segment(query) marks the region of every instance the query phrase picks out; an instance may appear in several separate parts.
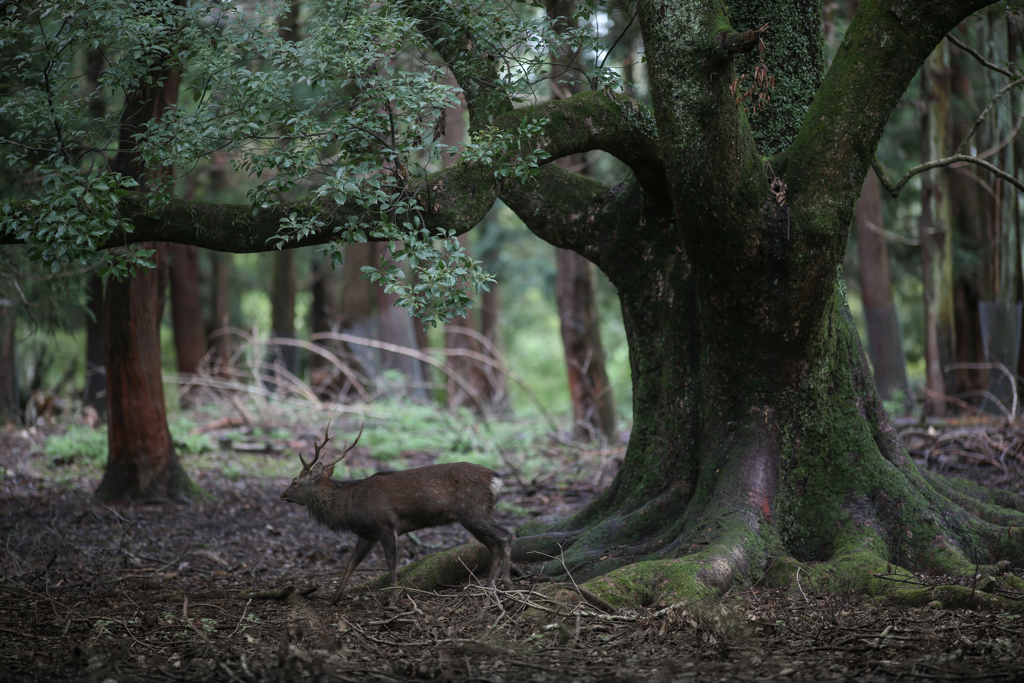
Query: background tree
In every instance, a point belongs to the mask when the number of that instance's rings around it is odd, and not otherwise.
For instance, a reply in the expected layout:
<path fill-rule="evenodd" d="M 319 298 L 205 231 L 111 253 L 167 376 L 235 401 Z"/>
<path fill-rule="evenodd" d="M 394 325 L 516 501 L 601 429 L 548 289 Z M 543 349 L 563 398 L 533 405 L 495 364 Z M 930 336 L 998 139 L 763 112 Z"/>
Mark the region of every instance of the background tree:
<path fill-rule="evenodd" d="M 859 271 L 868 341 L 867 352 L 872 365 L 875 384 L 881 399 L 888 400 L 901 396 L 905 407 L 912 407 L 914 398 L 907 377 L 900 317 L 893 299 L 889 265 L 889 258 L 882 211 L 880 185 L 873 170 L 869 170 L 856 205 L 855 224 L 859 261 Z"/>
<path fill-rule="evenodd" d="M 598 436 L 611 440 L 617 435 L 615 404 L 605 368 L 605 356 L 600 334 L 600 320 L 597 302 L 597 281 L 595 265 L 572 250 L 556 248 L 557 279 L 556 296 L 574 421 L 573 430 L 577 438 L 589 440 Z M 559 46 L 551 58 L 555 74 L 550 85 L 559 99 L 585 90 L 583 59 L 578 46 L 568 43 Z M 564 34 L 576 23 L 576 2 L 572 0 L 546 0 L 545 7 L 557 33 Z M 574 154 L 555 162 L 568 169 L 577 169 L 586 176 L 588 165 L 583 154 Z"/>

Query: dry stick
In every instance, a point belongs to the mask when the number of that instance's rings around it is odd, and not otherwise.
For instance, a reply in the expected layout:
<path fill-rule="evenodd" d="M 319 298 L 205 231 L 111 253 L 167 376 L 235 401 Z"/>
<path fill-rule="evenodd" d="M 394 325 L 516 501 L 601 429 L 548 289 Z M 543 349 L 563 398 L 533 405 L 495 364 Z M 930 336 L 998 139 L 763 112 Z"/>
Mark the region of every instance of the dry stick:
<path fill-rule="evenodd" d="M 966 363 L 956 363 L 950 364 L 944 367 L 944 371 L 963 369 L 997 369 L 1004 373 L 1009 381 L 1012 389 L 1013 402 L 1010 412 L 1010 420 L 1014 419 L 1017 413 L 1018 403 L 1018 397 L 1016 385 L 1016 376 L 1002 363 Z"/>
<path fill-rule="evenodd" d="M 342 333 L 321 332 L 310 336 L 312 340 L 330 339 L 353 344 L 360 345 L 409 356 L 435 367 L 448 376 L 466 392 L 476 407 L 481 416 L 485 415 L 481 398 L 466 380 L 446 366 L 420 351 L 394 344 L 367 339 Z"/>
<path fill-rule="evenodd" d="M 253 598 L 250 598 L 246 603 L 243 609 L 243 613 L 239 620 L 238 624 L 235 630 L 230 634 L 229 638 L 234 636 L 241 628 L 249 607 L 251 605 Z"/>
<path fill-rule="evenodd" d="M 188 608 L 189 600 L 187 594 L 183 598 L 183 618 L 186 624 L 203 640 L 205 644 L 213 650 L 213 644 L 206 635 L 197 627 L 193 624 L 188 615 Z"/>
<path fill-rule="evenodd" d="M 798 588 L 801 594 L 804 598 L 808 605 L 809 601 L 801 586 L 799 578 L 801 569 L 798 565 L 796 575 L 796 580 Z"/>
<path fill-rule="evenodd" d="M 359 380 L 355 372 L 339 358 L 322 347 L 302 340 L 275 337 L 268 340 L 269 344 L 288 345 L 298 347 L 319 355 L 331 362 L 346 378 L 354 387 L 362 400 L 368 400 L 368 393 Z"/>
<path fill-rule="evenodd" d="M 460 388 L 466 390 L 465 381 L 459 376 L 448 369 L 446 365 L 432 358 L 428 355 L 409 348 L 354 336 L 342 333 L 323 332 L 310 336 L 314 341 L 322 339 L 330 339 L 408 355 L 419 359 L 439 369 L 459 384 Z M 536 396 L 524 381 L 514 373 L 506 368 L 502 360 L 497 361 L 489 356 L 466 349 L 430 349 L 430 353 L 440 355 L 466 357 L 488 365 L 496 369 L 518 385 L 536 406 L 549 424 L 554 428 L 556 423 Z"/>

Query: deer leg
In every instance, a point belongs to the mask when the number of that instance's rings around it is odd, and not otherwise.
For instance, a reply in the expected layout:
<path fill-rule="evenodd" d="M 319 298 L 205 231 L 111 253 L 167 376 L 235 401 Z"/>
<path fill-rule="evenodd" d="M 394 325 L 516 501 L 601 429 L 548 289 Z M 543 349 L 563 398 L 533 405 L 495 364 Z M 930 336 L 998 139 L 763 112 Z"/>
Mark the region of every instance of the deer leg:
<path fill-rule="evenodd" d="M 380 539 L 386 562 L 390 574 L 392 590 L 390 602 L 389 604 L 394 605 L 398 603 L 399 591 L 397 580 L 397 558 L 398 536 L 397 529 L 385 530 Z"/>
<path fill-rule="evenodd" d="M 356 546 L 351 553 L 342 579 L 338 589 L 330 603 L 333 606 L 339 601 L 350 577 L 355 568 L 357 567 L 370 551 L 376 541 L 372 539 L 359 536 Z"/>
<path fill-rule="evenodd" d="M 501 577 L 502 585 L 506 590 L 512 588 L 512 583 L 510 577 L 510 561 L 512 533 L 493 522 L 485 523 L 471 523 L 465 526 L 477 540 L 487 547 L 490 552 L 491 560 L 489 575 L 490 583 L 496 586 L 499 576 Z"/>

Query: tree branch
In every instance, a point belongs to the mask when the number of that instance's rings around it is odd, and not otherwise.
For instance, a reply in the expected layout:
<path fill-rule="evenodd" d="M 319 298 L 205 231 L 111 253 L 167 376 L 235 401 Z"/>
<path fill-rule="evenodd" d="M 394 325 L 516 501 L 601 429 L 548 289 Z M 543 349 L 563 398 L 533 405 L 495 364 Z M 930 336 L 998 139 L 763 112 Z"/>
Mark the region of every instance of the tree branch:
<path fill-rule="evenodd" d="M 652 193 L 668 191 L 664 163 L 653 114 L 647 106 L 625 96 L 610 97 L 598 91 L 586 91 L 561 100 L 555 100 L 507 113 L 495 122 L 497 126 L 513 130 L 523 118 L 548 119 L 544 136 L 536 144 L 551 156 L 546 163 L 571 155 L 596 150 L 608 152 L 630 167 L 643 186 Z"/>
<path fill-rule="evenodd" d="M 752 52 L 760 44 L 763 34 L 768 30 L 768 24 L 765 24 L 759 28 L 737 33 L 727 33 L 723 32 L 719 34 L 719 41 L 722 48 L 726 55 L 732 57 L 740 54 Z"/>
<path fill-rule="evenodd" d="M 349 204 L 337 205 L 329 198 L 316 201 L 303 200 L 284 203 L 253 215 L 251 206 L 217 203 L 173 198 L 159 205 L 151 204 L 152 197 L 134 193 L 122 199 L 119 205 L 120 216 L 135 225 L 131 232 L 119 232 L 111 236 L 101 248 L 113 248 L 148 241 L 162 241 L 196 246 L 217 251 L 244 253 L 270 251 L 275 246 L 267 241 L 279 234 L 282 220 L 293 212 L 302 217 L 314 217 L 326 224 L 318 233 L 286 243 L 285 249 L 323 244 L 339 238 L 333 228 L 345 226 L 350 215 L 372 220 L 373 216 L 362 208 Z M 406 191 L 417 198 L 422 210 L 421 217 L 429 230 L 455 230 L 458 235 L 467 232 L 483 219 L 497 197 L 497 187 L 491 169 L 478 164 L 460 163 L 421 179 L 409 179 Z M 29 200 L 8 201 L 13 213 L 31 214 L 39 208 Z M 0 238 L 0 245 L 26 243 L 15 235 L 3 234 Z"/>
<path fill-rule="evenodd" d="M 798 136 L 788 151 L 788 163 L 785 173 L 794 220 L 802 228 L 832 235 L 841 225 L 845 231 L 864 177 L 886 124 L 911 80 L 932 50 L 951 30 L 972 13 L 989 4 L 988 0 L 864 0 L 859 6 L 836 56 L 806 115 Z M 833 237 L 845 241 L 844 232 Z"/>
<path fill-rule="evenodd" d="M 951 33 L 946 35 L 946 39 L 962 50 L 970 54 L 980 63 L 985 67 L 1007 76 L 1013 78 L 1017 75 L 1010 71 L 990 62 L 983 57 L 979 52 L 969 45 L 961 41 Z"/>
<path fill-rule="evenodd" d="M 980 126 L 989 112 L 999 99 L 1008 91 L 1014 87 L 1024 84 L 1024 78 L 1020 78 L 1012 81 L 999 90 L 991 100 L 975 122 L 971 129 L 965 136 L 955 151 L 956 154 L 960 154 L 963 150 L 967 143 Z M 1019 117 L 1018 119 L 1018 128 L 1019 126 Z"/>
<path fill-rule="evenodd" d="M 998 177 L 1012 184 L 1024 193 L 1024 184 L 1012 175 L 994 165 L 974 156 L 957 154 L 952 156 L 927 162 L 910 169 L 897 183 L 893 184 L 883 171 L 880 164 L 876 159 L 872 165 L 875 170 L 881 184 L 890 194 L 894 198 L 898 197 L 901 190 L 912 177 L 928 170 L 951 165 L 960 162 L 976 164 L 984 168 Z"/>

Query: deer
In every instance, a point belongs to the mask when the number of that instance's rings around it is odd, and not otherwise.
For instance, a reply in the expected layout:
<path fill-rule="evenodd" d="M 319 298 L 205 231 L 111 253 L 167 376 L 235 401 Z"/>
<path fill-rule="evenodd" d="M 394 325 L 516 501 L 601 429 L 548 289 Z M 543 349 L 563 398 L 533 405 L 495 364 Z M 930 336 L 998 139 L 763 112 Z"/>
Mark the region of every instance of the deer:
<path fill-rule="evenodd" d="M 299 454 L 302 470 L 281 495 L 281 500 L 307 507 L 309 515 L 315 522 L 334 531 L 348 531 L 356 534 L 358 541 L 351 553 L 339 586 L 330 603 L 333 607 L 341 599 L 350 576 L 379 540 L 382 546 L 391 581 L 390 604 L 395 605 L 399 595 L 396 565 L 399 536 L 411 531 L 458 522 L 490 551 L 491 561 L 489 579 L 491 585 L 496 587 L 499 576 L 504 589 L 511 589 L 510 564 L 513 534 L 493 520 L 493 511 L 503 483 L 493 470 L 473 463 L 461 462 L 425 466 L 404 471 L 382 472 L 362 480 L 345 482 L 332 479 L 334 468 L 357 445 L 364 426 L 350 447 L 346 444 L 339 458 L 325 465 L 320 459 L 321 451 L 333 437 L 329 421 L 321 444 L 314 438 L 314 459 L 309 463 Z"/>

